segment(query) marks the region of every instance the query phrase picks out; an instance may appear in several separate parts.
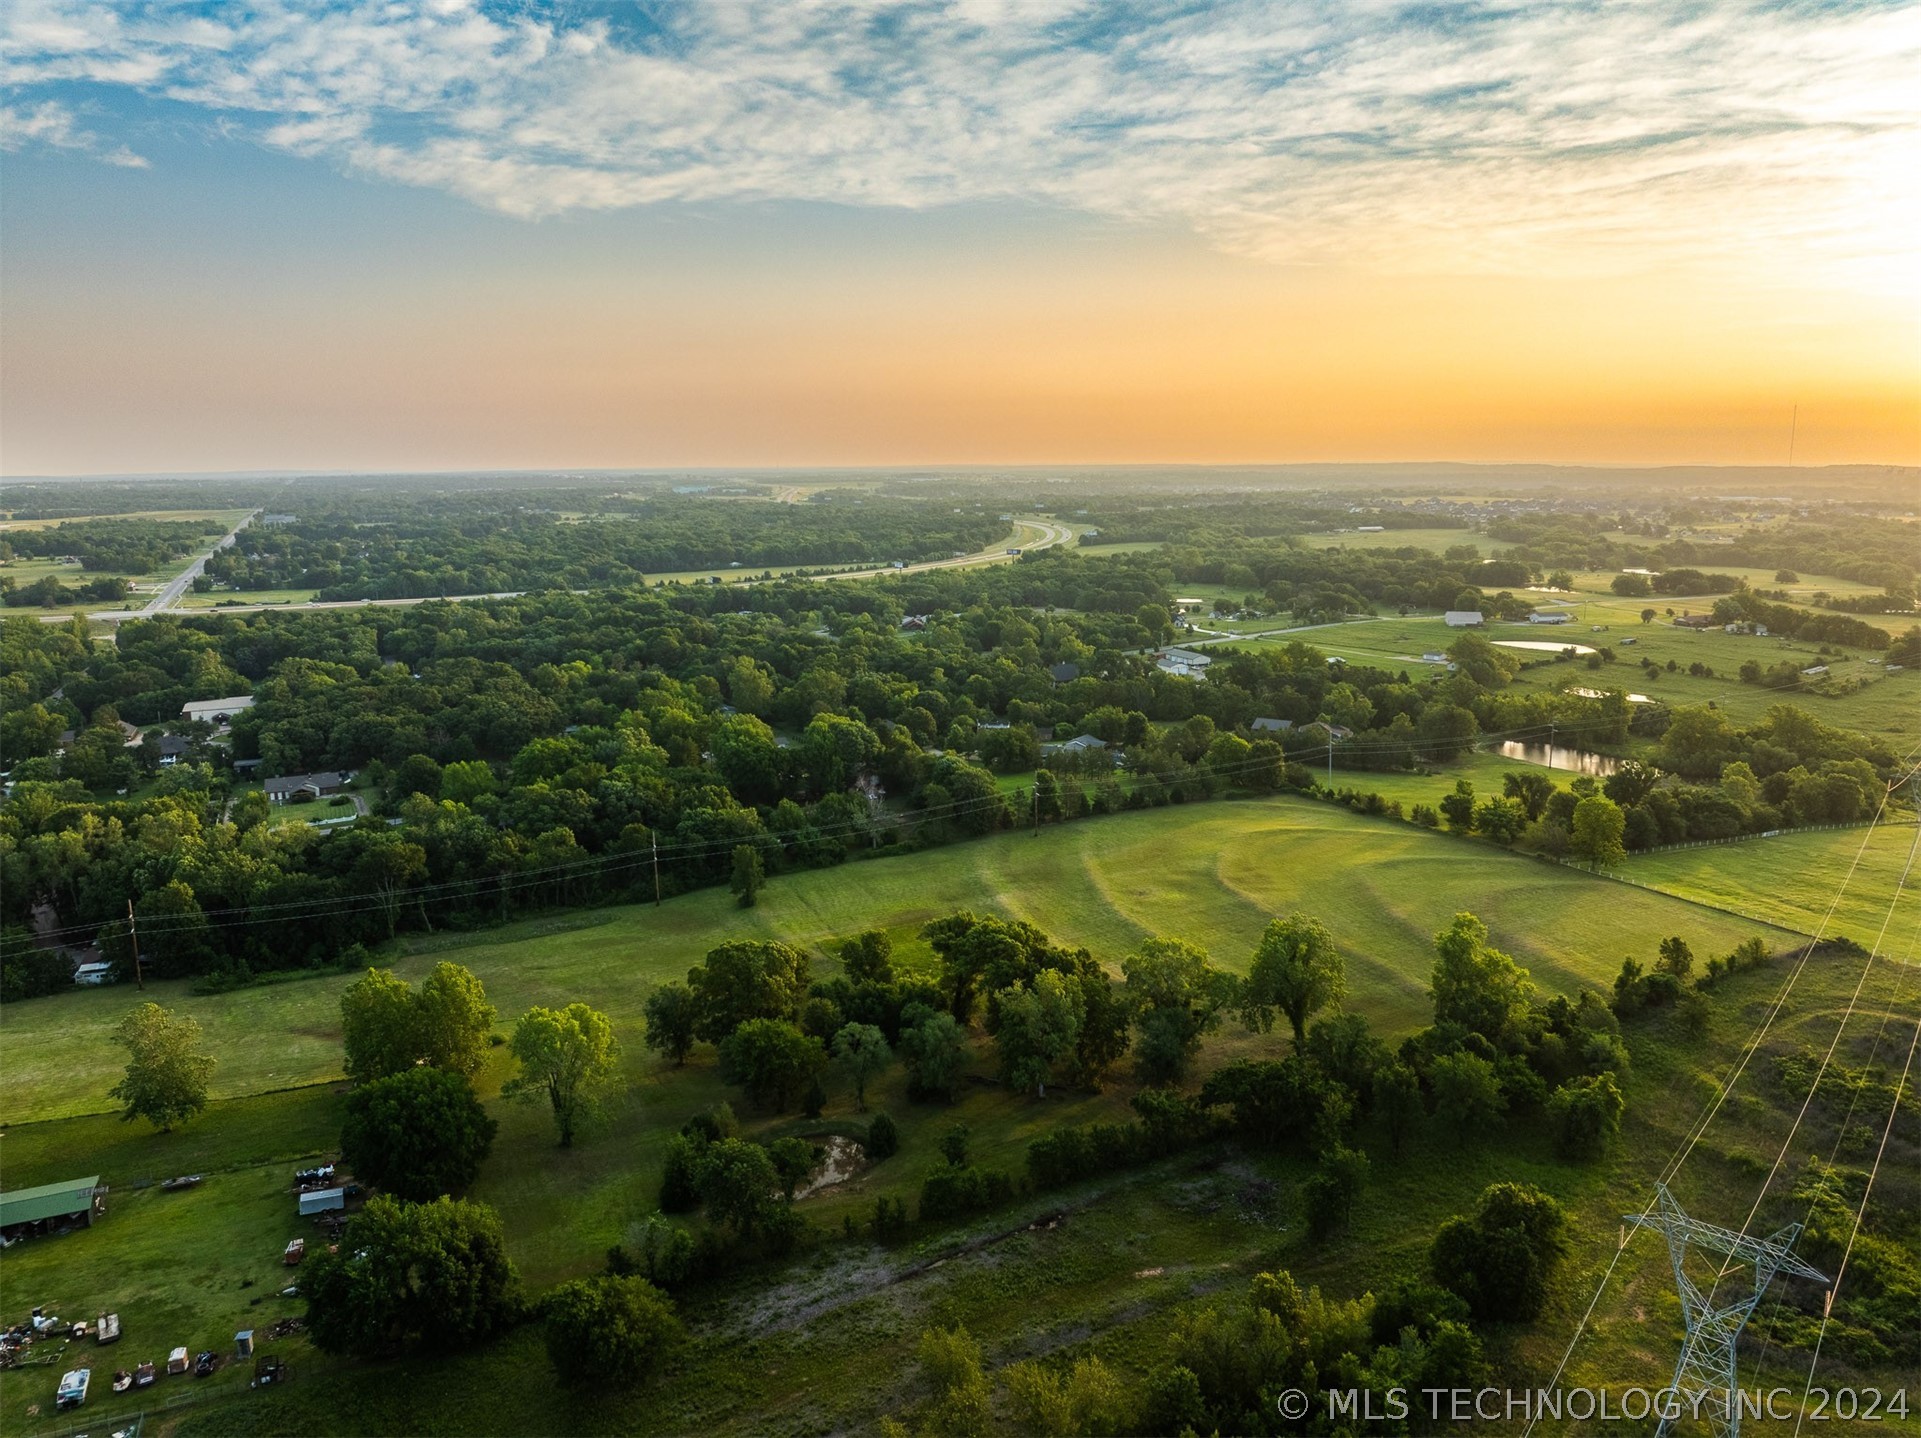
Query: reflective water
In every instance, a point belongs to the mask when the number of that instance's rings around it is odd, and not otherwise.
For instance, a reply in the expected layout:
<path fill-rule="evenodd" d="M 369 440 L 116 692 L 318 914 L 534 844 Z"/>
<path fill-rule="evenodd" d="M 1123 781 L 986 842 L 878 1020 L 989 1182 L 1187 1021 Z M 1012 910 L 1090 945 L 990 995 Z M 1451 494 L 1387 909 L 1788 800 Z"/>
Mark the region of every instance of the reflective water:
<path fill-rule="evenodd" d="M 1556 745 L 1507 741 L 1497 746 L 1495 752 L 1507 758 L 1550 767 L 1558 771 L 1602 777 L 1612 774 L 1620 767 L 1621 761 L 1608 756 Z"/>

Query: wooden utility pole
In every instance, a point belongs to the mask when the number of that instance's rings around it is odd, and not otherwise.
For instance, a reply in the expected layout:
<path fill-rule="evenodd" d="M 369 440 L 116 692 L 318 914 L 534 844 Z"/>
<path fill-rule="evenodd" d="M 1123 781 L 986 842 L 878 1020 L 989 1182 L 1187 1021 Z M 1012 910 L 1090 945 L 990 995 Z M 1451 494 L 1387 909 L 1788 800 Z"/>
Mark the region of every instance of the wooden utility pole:
<path fill-rule="evenodd" d="M 138 941 L 133 900 L 129 899 L 127 905 L 127 912 L 130 942 L 138 989 L 144 992 L 144 979 Z"/>
<path fill-rule="evenodd" d="M 652 846 L 652 864 L 654 887 L 655 906 L 659 907 L 662 901 L 658 855 L 658 841 L 657 833 L 650 835 Z"/>

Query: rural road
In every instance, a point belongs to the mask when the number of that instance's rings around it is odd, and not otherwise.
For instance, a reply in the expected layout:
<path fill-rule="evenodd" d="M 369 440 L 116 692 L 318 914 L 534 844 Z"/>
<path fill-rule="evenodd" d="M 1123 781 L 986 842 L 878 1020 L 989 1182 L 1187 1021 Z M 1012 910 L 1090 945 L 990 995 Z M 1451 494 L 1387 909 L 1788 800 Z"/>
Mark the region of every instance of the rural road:
<path fill-rule="evenodd" d="M 255 516 L 251 514 L 140 610 L 93 611 L 84 617 L 113 624 L 166 612 L 178 615 L 233 614 L 310 611 L 372 607 L 403 607 L 445 599 L 457 602 L 521 597 L 522 591 L 412 598 L 323 601 L 311 600 L 298 603 L 173 607 L 215 551 L 233 544 L 239 531 Z M 1068 525 L 1049 518 L 1017 519 L 1014 530 L 1002 542 L 971 554 L 907 565 L 899 569 L 889 566 L 807 576 L 817 581 L 870 578 L 1005 562 L 1010 548 L 1030 553 L 1073 541 L 1073 529 Z M 42 623 L 67 623 L 73 614 L 41 615 Z"/>
<path fill-rule="evenodd" d="M 194 580 L 201 575 L 208 560 L 215 553 L 234 544 L 240 530 L 262 512 L 256 509 L 242 519 L 225 535 L 172 579 L 147 605 L 137 612 L 142 615 L 150 615 L 166 611 L 174 606 Z"/>

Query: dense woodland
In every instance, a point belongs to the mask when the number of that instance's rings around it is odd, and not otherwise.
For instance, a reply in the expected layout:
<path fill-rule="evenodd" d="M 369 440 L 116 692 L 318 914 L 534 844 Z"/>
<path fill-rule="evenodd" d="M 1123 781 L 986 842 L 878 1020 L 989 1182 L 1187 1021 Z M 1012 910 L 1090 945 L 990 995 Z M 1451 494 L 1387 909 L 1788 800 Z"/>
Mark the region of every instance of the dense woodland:
<path fill-rule="evenodd" d="M 1551 782 L 1415 808 L 1411 820 L 1599 863 L 1625 848 L 1862 817 L 1874 811 L 1897 761 L 1882 742 L 1828 727 L 1787 706 L 1743 730 L 1716 710 L 1631 706 L 1615 686 L 1595 698 L 1512 687 L 1522 661 L 1471 632 L 1453 643 L 1454 673 L 1334 665 L 1305 643 L 1221 654 L 1204 683 L 1158 670 L 1148 648 L 1172 634 L 1168 559 L 1156 554 L 1093 560 L 1067 551 L 994 568 L 924 573 L 856 587 L 795 582 L 279 615 L 165 617 L 123 625 L 117 646 L 91 640 L 83 626 L 7 621 L 4 732 L 16 789 L 0 820 L 5 922 L 19 932 L 33 909 L 70 938 L 98 933 L 109 957 L 125 951 L 125 895 L 134 892 L 156 972 L 228 974 L 322 962 L 405 929 L 481 922 L 525 909 L 653 892 L 671 892 L 1036 823 L 1150 805 L 1317 786 L 1312 771 L 1332 751 L 1346 801 L 1383 813 L 1353 771 L 1401 770 L 1458 757 L 1485 735 L 1557 733 L 1603 751 L 1647 739 L 1654 762 L 1558 790 Z M 260 758 L 264 774 L 358 771 L 378 812 L 332 831 L 276 824 L 258 791 L 232 799 L 227 758 Z M 1282 551 L 1311 604 L 1334 583 L 1384 605 L 1458 585 L 1478 560 Z M 188 762 L 158 771 L 154 740 L 129 747 L 119 723 L 173 720 L 186 699 L 254 694 L 224 739 L 198 729 Z M 1037 769 L 1031 790 L 1007 794 L 994 776 Z M 1088 753 L 1042 749 L 1081 733 L 1103 741 Z M 1256 716 L 1290 721 L 1287 732 L 1251 729 Z M 901 628 L 907 613 L 933 616 L 922 631 Z"/>
<path fill-rule="evenodd" d="M 622 500 L 593 495 L 594 513 L 572 516 L 560 508 L 573 496 L 505 493 L 412 504 L 347 505 L 296 514 L 290 522 L 255 524 L 207 565 L 204 589 L 223 584 L 237 590 L 316 589 L 323 600 L 390 598 L 627 586 L 661 573 L 737 565 L 752 573 L 772 567 L 915 562 L 977 551 L 1009 533 L 997 512 L 970 505 L 964 513 L 847 491 L 823 491 L 796 505 L 672 497 Z"/>

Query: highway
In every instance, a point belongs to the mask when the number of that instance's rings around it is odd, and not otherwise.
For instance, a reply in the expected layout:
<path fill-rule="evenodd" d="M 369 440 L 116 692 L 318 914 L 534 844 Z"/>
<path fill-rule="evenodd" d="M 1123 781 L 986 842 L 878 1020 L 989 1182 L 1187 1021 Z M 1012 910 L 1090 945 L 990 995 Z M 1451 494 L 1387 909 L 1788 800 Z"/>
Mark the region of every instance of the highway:
<path fill-rule="evenodd" d="M 142 609 L 87 612 L 87 619 L 115 624 L 164 612 L 179 615 L 235 614 L 312 611 L 369 607 L 404 607 L 443 599 L 458 602 L 521 597 L 522 591 L 415 598 L 322 601 L 314 600 L 292 603 L 178 607 L 178 601 L 215 551 L 233 544 L 239 531 L 260 512 L 255 511 L 172 581 Z M 1073 542 L 1072 526 L 1046 517 L 1016 519 L 1013 531 L 998 544 L 970 554 L 896 567 L 889 566 L 805 576 L 818 581 L 872 578 L 1006 562 L 1009 549 L 1033 552 Z M 44 623 L 65 623 L 75 616 L 68 614 L 40 615 Z M 746 578 L 731 583 L 755 582 Z"/>
<path fill-rule="evenodd" d="M 223 537 L 197 558 L 176 576 L 136 614 L 148 616 L 169 610 L 176 604 L 194 580 L 201 575 L 208 560 L 215 553 L 234 544 L 240 530 L 262 512 L 256 509 L 243 518 Z"/>

